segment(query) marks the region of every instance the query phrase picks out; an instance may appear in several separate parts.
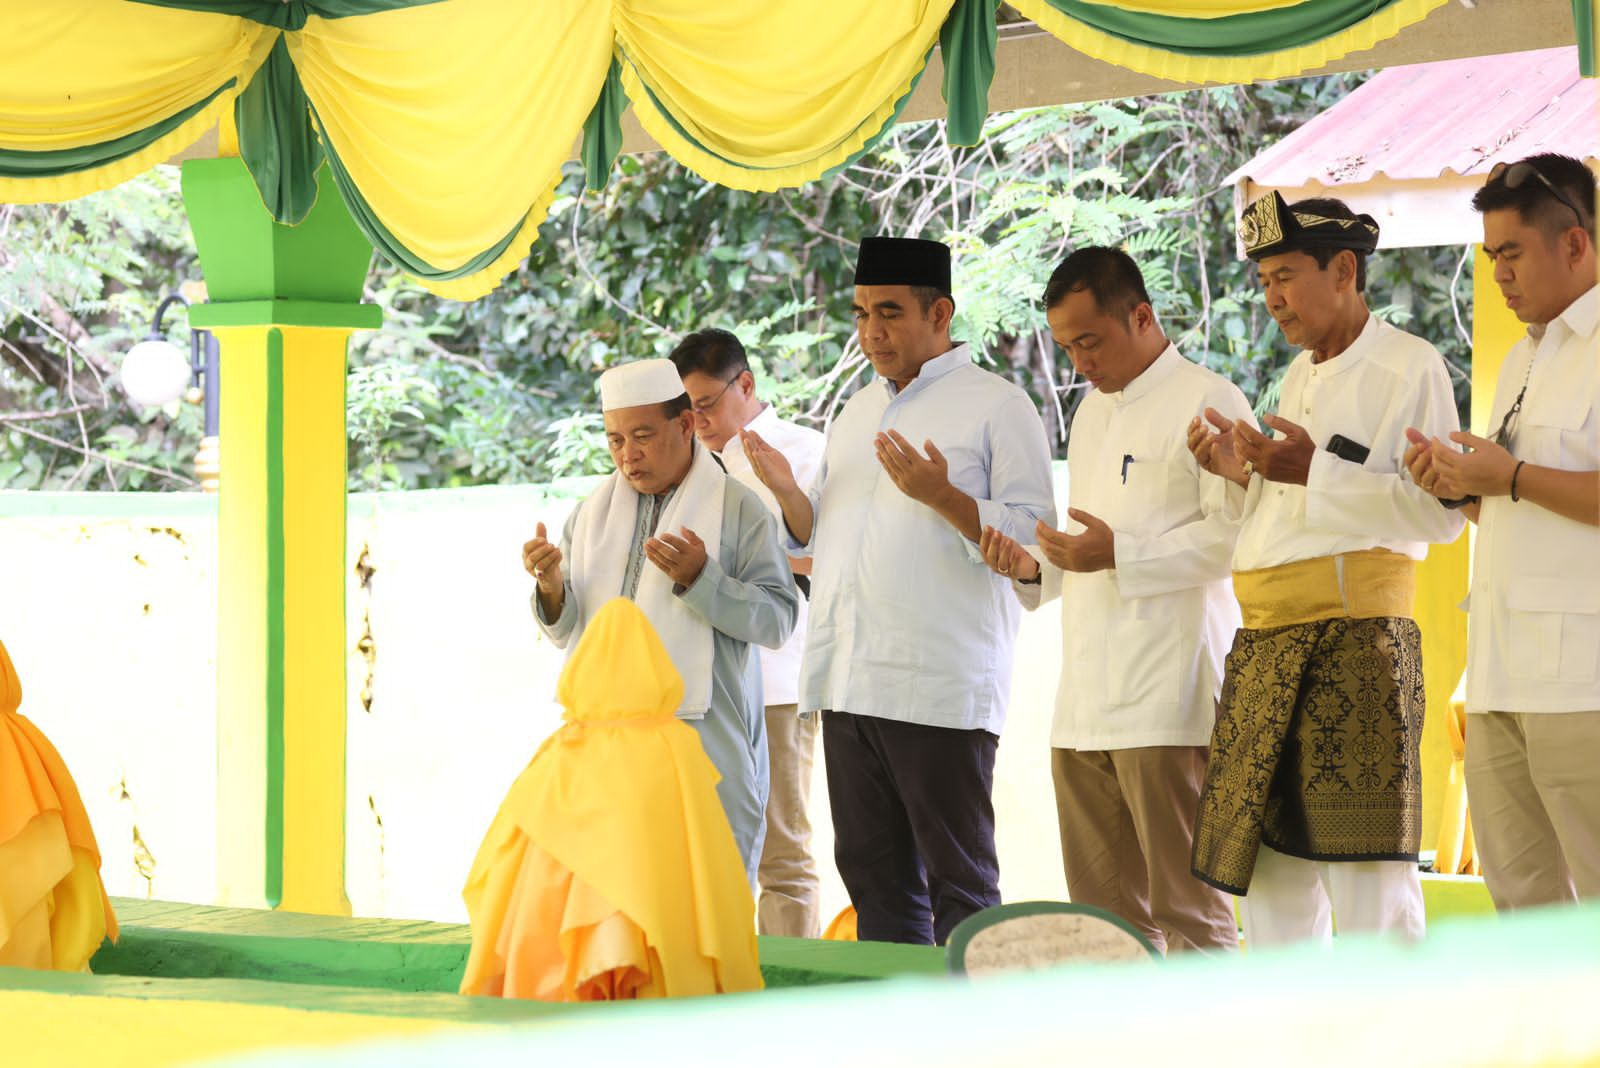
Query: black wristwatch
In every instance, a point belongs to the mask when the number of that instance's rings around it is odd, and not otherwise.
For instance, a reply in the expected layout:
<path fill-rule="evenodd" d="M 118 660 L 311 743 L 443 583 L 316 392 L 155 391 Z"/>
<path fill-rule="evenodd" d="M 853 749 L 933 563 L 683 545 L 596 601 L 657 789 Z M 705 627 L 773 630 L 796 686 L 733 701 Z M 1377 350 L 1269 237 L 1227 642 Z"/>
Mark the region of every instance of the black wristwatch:
<path fill-rule="evenodd" d="M 1480 499 L 1479 495 L 1470 495 L 1459 498 L 1453 499 L 1439 499 L 1439 503 L 1444 507 L 1448 509 L 1458 509 L 1466 505 L 1471 504 L 1478 503 Z"/>

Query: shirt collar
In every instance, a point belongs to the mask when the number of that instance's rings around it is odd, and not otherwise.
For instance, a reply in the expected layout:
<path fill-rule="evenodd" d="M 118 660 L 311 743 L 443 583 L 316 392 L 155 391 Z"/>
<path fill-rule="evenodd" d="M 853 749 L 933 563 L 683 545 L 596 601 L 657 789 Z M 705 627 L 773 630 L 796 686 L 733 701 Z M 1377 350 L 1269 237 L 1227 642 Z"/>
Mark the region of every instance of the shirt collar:
<path fill-rule="evenodd" d="M 1600 283 L 1590 286 L 1583 294 L 1570 303 L 1552 323 L 1528 327 L 1528 333 L 1536 343 L 1542 340 L 1547 328 L 1555 323 L 1559 323 L 1575 336 L 1588 336 L 1593 334 L 1600 325 Z"/>
<path fill-rule="evenodd" d="M 779 420 L 774 406 L 767 402 L 760 411 L 740 429 L 753 431 L 771 443 L 771 434 Z M 725 457 L 730 455 L 743 456 L 744 450 L 742 440 L 736 432 L 723 446 L 720 452 Z"/>
<path fill-rule="evenodd" d="M 1336 356 L 1321 363 L 1314 363 L 1314 351 L 1304 350 L 1308 361 L 1318 376 L 1332 376 L 1344 373 L 1364 360 L 1378 342 L 1379 334 L 1388 327 L 1378 316 L 1369 311 L 1367 321 L 1355 340 L 1344 350 Z"/>
<path fill-rule="evenodd" d="M 924 363 L 917 376 L 905 389 L 915 389 L 941 377 L 962 366 L 971 362 L 971 353 L 969 344 L 964 342 L 958 344 L 947 352 Z M 905 391 L 898 389 L 892 381 L 883 379 L 890 396 L 894 397 Z"/>
<path fill-rule="evenodd" d="M 1170 341 L 1167 346 L 1147 368 L 1117 393 L 1107 395 L 1109 399 L 1119 406 L 1130 404 L 1149 394 L 1166 378 L 1174 372 L 1182 358 L 1175 346 Z"/>

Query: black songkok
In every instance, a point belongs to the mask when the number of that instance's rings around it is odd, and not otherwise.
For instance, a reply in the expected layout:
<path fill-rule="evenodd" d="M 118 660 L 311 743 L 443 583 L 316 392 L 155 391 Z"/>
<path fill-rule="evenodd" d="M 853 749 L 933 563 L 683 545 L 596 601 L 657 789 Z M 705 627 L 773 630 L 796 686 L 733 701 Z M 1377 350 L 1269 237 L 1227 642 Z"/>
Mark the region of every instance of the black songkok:
<path fill-rule="evenodd" d="M 861 243 L 854 280 L 854 285 L 902 285 L 933 288 L 946 295 L 951 294 L 951 255 L 949 247 L 939 242 L 913 238 L 867 237 Z"/>

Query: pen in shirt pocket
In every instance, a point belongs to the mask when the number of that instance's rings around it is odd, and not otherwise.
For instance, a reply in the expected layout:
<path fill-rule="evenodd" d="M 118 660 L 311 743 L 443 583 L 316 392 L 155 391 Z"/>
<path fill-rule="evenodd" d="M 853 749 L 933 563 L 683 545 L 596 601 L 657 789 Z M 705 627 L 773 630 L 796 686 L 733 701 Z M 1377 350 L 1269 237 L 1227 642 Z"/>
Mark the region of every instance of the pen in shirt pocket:
<path fill-rule="evenodd" d="M 1129 466 L 1135 462 L 1135 458 L 1130 454 L 1124 454 L 1121 463 L 1121 480 L 1122 484 L 1126 485 Z"/>

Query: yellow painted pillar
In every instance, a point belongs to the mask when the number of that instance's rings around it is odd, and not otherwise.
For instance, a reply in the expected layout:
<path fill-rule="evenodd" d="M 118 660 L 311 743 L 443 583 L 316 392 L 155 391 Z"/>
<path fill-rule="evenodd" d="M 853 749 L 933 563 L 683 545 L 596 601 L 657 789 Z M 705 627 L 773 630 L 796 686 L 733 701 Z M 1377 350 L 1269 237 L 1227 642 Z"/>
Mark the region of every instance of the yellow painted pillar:
<path fill-rule="evenodd" d="M 353 223 L 330 177 L 323 172 L 317 206 L 294 228 L 273 222 L 239 159 L 215 159 L 184 163 L 183 187 L 211 302 L 191 309 L 191 322 L 218 334 L 223 365 L 220 423 L 225 428 L 219 508 L 218 756 L 218 890 L 221 903 L 331 914 L 350 913 L 344 887 L 346 644 L 344 606 L 346 475 L 345 380 L 347 343 L 352 331 L 379 326 L 379 309 L 359 302 L 372 248 Z"/>

